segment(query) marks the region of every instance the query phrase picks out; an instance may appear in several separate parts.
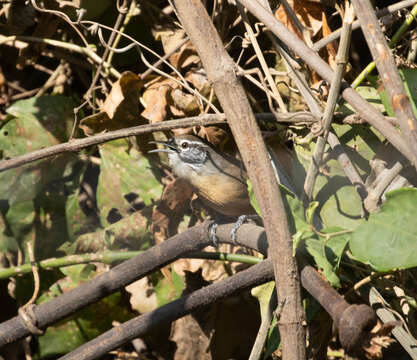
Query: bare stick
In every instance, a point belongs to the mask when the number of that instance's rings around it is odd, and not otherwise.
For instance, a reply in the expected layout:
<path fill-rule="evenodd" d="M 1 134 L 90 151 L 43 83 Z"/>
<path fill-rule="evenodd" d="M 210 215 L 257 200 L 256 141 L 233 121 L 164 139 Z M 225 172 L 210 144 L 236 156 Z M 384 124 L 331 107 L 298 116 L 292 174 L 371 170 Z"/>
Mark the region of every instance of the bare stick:
<path fill-rule="evenodd" d="M 137 317 L 122 324 L 108 331 L 89 342 L 79 347 L 70 353 L 60 358 L 60 360 L 92 360 L 97 359 L 114 349 L 135 338 L 142 336 L 152 329 L 162 324 L 171 322 L 196 310 L 232 295 L 236 293 L 264 283 L 273 279 L 273 273 L 270 259 L 266 260 L 261 263 L 227 278 L 221 282 L 215 283 L 193 292 L 167 304 L 153 311 Z"/>
<path fill-rule="evenodd" d="M 410 160 L 415 168 L 417 165 L 417 120 L 413 113 L 410 100 L 406 92 L 402 81 L 397 69 L 394 58 L 376 17 L 374 9 L 369 0 L 353 0 L 352 2 L 356 13 L 361 23 L 362 30 L 373 58 L 375 62 L 383 84 L 391 101 L 393 109 L 399 122 L 403 136 L 406 140 L 413 156 Z"/>
<path fill-rule="evenodd" d="M 304 185 L 304 189 L 303 200 L 308 202 L 311 201 L 315 182 L 318 174 L 329 132 L 334 111 L 339 95 L 341 83 L 345 70 L 348 58 L 348 53 L 350 45 L 351 27 L 353 19 L 353 8 L 348 5 L 346 9 L 341 40 L 336 58 L 337 64 L 337 68 L 333 75 L 333 77 L 325 110 L 323 117 L 323 134 L 318 137 L 310 164 L 307 173 Z"/>
<path fill-rule="evenodd" d="M 274 95 L 274 98 L 277 102 L 281 111 L 287 112 L 287 108 L 283 101 L 281 96 L 273 79 L 258 42 L 254 34 L 248 18 L 243 7 L 239 4 L 236 4 L 243 20 L 245 28 L 261 66 L 271 90 Z M 267 89 L 264 90 L 267 91 Z"/>
<path fill-rule="evenodd" d="M 376 12 L 376 17 L 380 18 L 388 14 L 393 13 L 404 8 L 409 7 L 415 5 L 415 0 L 404 0 L 389 6 L 385 8 L 381 9 Z M 338 29 L 333 32 L 327 36 L 323 38 L 318 41 L 312 46 L 312 50 L 317 51 L 317 52 L 329 43 L 338 39 L 341 35 L 342 29 Z M 352 31 L 360 28 L 360 23 L 358 19 L 352 23 Z"/>
<path fill-rule="evenodd" d="M 289 230 L 284 207 L 277 182 L 262 137 L 243 87 L 236 75 L 236 66 L 224 48 L 223 44 L 206 11 L 200 1 L 190 0 L 176 0 L 175 4 L 181 22 L 194 45 L 200 57 L 209 79 L 212 83 L 218 99 L 227 117 L 228 122 L 253 185 L 255 195 L 258 200 L 265 225 L 272 257 L 279 301 L 286 299 L 278 326 L 280 332 L 284 359 L 305 359 L 305 344 L 304 313 L 301 303 L 301 297 L 299 277 L 296 261 L 292 254 L 292 238 Z"/>
<path fill-rule="evenodd" d="M 0 172 L 26 164 L 34 161 L 68 152 L 76 152 L 93 145 L 99 144 L 113 140 L 157 131 L 163 131 L 178 128 L 219 124 L 225 122 L 225 117 L 220 117 L 216 115 L 206 115 L 184 119 L 167 121 L 160 123 L 147 125 L 143 125 L 122 129 L 81 139 L 73 140 L 65 143 L 52 146 L 13 158 L 0 161 Z"/>
<path fill-rule="evenodd" d="M 291 49 L 296 53 L 324 79 L 330 83 L 331 81 L 333 72 L 329 65 L 323 60 L 295 35 L 288 30 L 285 26 L 256 1 L 252 0 L 237 0 L 242 4 L 259 19 L 280 39 Z M 383 136 L 409 160 L 413 163 L 414 155 L 408 147 L 400 133 L 390 123 L 386 122 L 382 114 L 357 93 L 343 80 L 342 85 L 343 90 L 342 95 L 368 123 L 375 127 Z"/>
<path fill-rule="evenodd" d="M 162 123 L 150 124 L 131 127 L 96 135 L 81 139 L 72 140 L 68 142 L 52 146 L 9 159 L 0 161 L 0 172 L 27 164 L 38 160 L 68 152 L 77 152 L 85 148 L 117 139 L 158 131 L 164 131 L 179 128 L 198 126 L 206 126 L 226 123 L 226 116 L 223 114 L 207 114 L 194 117 L 166 121 Z M 261 113 L 255 115 L 259 120 L 284 122 L 293 123 L 312 123 L 316 122 L 320 119 L 310 113 L 305 111 L 291 113 Z"/>
<path fill-rule="evenodd" d="M 180 234 L 168 239 L 163 243 L 149 249 L 136 257 L 116 266 L 107 272 L 52 300 L 32 308 L 34 320 L 40 328 L 44 328 L 59 321 L 78 310 L 114 292 L 132 282 L 156 270 L 182 256 L 188 256 L 195 250 L 209 245 L 208 234 L 208 223 L 188 229 Z M 301 277 L 303 285 L 320 303 L 330 314 L 339 330 L 339 336 L 343 340 L 342 344 L 346 349 L 361 344 L 362 332 L 367 329 L 368 322 L 372 316 L 372 312 L 367 311 L 370 317 L 362 317 L 363 313 L 355 311 L 356 305 L 349 305 L 317 272 L 314 268 L 304 263 L 301 257 Z M 237 232 L 237 244 L 256 250 L 264 255 L 268 254 L 268 245 L 264 229 L 255 225 L 243 224 Z M 0 347 L 29 335 L 30 331 L 18 316 L 14 318 L 0 324 Z M 220 242 L 231 243 L 230 232 L 235 224 L 225 224 L 218 227 L 217 234 Z M 159 315 L 157 323 L 169 321 L 169 313 L 166 318 Z M 149 318 L 145 315 L 137 324 L 141 326 L 141 321 Z M 269 267 L 273 268 L 271 262 L 267 261 Z M 118 342 L 123 341 L 119 337 Z M 177 309 L 175 305 L 173 309 Z"/>

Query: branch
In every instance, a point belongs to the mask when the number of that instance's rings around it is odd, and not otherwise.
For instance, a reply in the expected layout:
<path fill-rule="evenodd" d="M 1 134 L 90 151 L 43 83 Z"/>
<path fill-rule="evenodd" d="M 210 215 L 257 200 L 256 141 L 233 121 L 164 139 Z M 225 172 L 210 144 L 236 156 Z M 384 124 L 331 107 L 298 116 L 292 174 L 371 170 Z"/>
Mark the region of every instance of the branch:
<path fill-rule="evenodd" d="M 404 8 L 414 6 L 415 4 L 415 0 L 404 0 L 399 2 L 382 9 L 381 9 L 376 12 L 376 16 L 379 18 L 396 12 Z M 341 36 L 342 28 L 336 30 L 327 36 L 323 38 L 318 41 L 312 46 L 312 50 L 317 52 L 331 42 L 337 40 Z M 360 29 L 360 24 L 359 20 L 355 20 L 352 25 L 352 30 Z"/>
<path fill-rule="evenodd" d="M 331 84 L 333 71 L 327 63 L 323 60 L 303 42 L 256 1 L 252 0 L 237 0 L 242 4 L 255 16 L 265 24 L 273 33 L 310 66 L 325 80 Z M 342 85 L 342 95 L 367 122 L 373 126 L 396 148 L 412 163 L 414 163 L 414 154 L 408 147 L 404 140 L 394 126 L 385 121 L 384 116 L 374 107 L 370 104 L 351 88 L 347 82 L 343 80 Z"/>
<path fill-rule="evenodd" d="M 352 2 L 356 13 L 361 23 L 362 30 L 384 86 L 390 99 L 394 111 L 399 122 L 402 133 L 408 144 L 413 155 L 411 162 L 416 169 L 417 167 L 417 120 L 413 113 L 410 100 L 406 92 L 401 78 L 398 72 L 395 61 L 388 44 L 378 22 L 374 9 L 369 0 L 353 0 Z"/>
<path fill-rule="evenodd" d="M 207 224 L 197 226 L 171 238 L 171 239 L 149 249 L 140 255 L 119 265 L 116 266 L 107 272 L 48 302 L 39 305 L 33 308 L 34 317 L 38 328 L 45 328 L 57 322 L 74 313 L 82 308 L 91 304 L 119 290 L 125 286 L 153 272 L 177 259 L 182 255 L 188 252 L 200 250 L 209 244 L 207 228 Z M 0 347 L 29 335 L 30 333 L 21 317 L 14 317 L 0 325 Z"/>
<path fill-rule="evenodd" d="M 262 262 L 223 280 L 195 291 L 150 312 L 130 320 L 104 333 L 93 340 L 79 347 L 70 353 L 60 358 L 60 360 L 90 360 L 97 359 L 127 342 L 144 335 L 149 331 L 163 324 L 169 323 L 182 317 L 196 310 L 212 304 L 234 294 L 272 280 L 273 278 L 273 271 L 270 260 L 266 260 Z"/>
<path fill-rule="evenodd" d="M 319 136 L 316 143 L 314 151 L 307 173 L 304 185 L 304 200 L 311 201 L 315 183 L 323 157 L 325 147 L 329 134 L 334 111 L 339 97 L 340 87 L 348 59 L 348 54 L 350 46 L 351 30 L 351 26 L 354 16 L 352 7 L 348 5 L 345 10 L 345 17 L 343 22 L 343 26 L 341 40 L 336 58 L 337 64 L 337 68 L 333 75 L 332 82 L 325 110 L 323 116 L 323 135 Z"/>
<path fill-rule="evenodd" d="M 76 152 L 90 146 L 107 142 L 113 140 L 158 131 L 163 131 L 178 128 L 197 126 L 204 126 L 225 123 L 225 116 L 213 115 L 204 115 L 202 116 L 194 117 L 183 119 L 166 121 L 161 123 L 137 126 L 118 130 L 96 135 L 85 138 L 72 140 L 66 143 L 56 145 L 52 146 L 9 159 L 0 161 L 0 172 L 13 168 L 38 160 L 68 152 Z"/>
<path fill-rule="evenodd" d="M 38 327 L 45 328 L 61 320 L 84 307 L 116 291 L 134 281 L 162 267 L 180 257 L 185 257 L 191 255 L 193 251 L 200 249 L 210 244 L 208 238 L 207 223 L 189 229 L 181 234 L 171 237 L 161 244 L 151 248 L 136 257 L 117 266 L 88 282 L 50 301 L 33 308 L 33 314 Z M 338 327 L 340 337 L 346 340 L 341 344 L 346 348 L 351 346 L 354 341 L 354 347 L 360 346 L 363 332 L 370 321 L 369 317 L 364 318 L 361 313 L 354 310 L 357 305 L 349 305 L 317 272 L 312 266 L 306 264 L 301 257 L 301 280 L 303 285 L 319 302 L 329 313 Z M 268 245 L 264 229 L 258 226 L 247 224 L 243 224 L 237 231 L 237 244 L 256 250 L 266 256 L 268 252 Z M 20 317 L 16 317 L 0 324 L 0 347 L 30 335 L 30 331 L 26 327 L 24 322 Z M 233 222 L 232 224 L 219 225 L 216 233 L 221 243 L 232 243 L 230 232 L 234 226 Z M 166 322 L 171 314 L 167 313 L 168 318 L 158 317 L 158 321 Z M 272 274 L 272 263 L 267 261 L 269 267 Z M 144 315 L 143 319 L 149 319 L 150 314 Z M 206 304 L 203 297 L 202 305 Z M 346 312 L 351 315 L 346 318 Z M 354 337 L 349 336 L 353 333 Z"/>
<path fill-rule="evenodd" d="M 200 1 L 192 0 L 173 0 L 182 24 L 196 49 L 221 105 L 226 115 L 235 140 L 253 186 L 255 195 L 259 203 L 268 239 L 268 243 L 271 249 L 270 253 L 273 260 L 277 291 L 278 301 L 284 303 L 278 325 L 280 333 L 284 359 L 305 359 L 305 343 L 304 312 L 301 301 L 301 289 L 296 261 L 292 254 L 292 239 L 288 226 L 287 219 L 278 184 L 275 177 L 261 133 L 242 85 L 236 74 L 236 66 L 226 51 L 220 38 L 204 7 Z"/>
<path fill-rule="evenodd" d="M 161 123 L 141 125 L 108 132 L 92 136 L 85 138 L 72 140 L 68 142 L 52 146 L 38 150 L 19 156 L 13 158 L 0 161 L 0 172 L 27 164 L 31 162 L 69 152 L 77 152 L 87 147 L 122 138 L 139 135 L 152 132 L 197 126 L 206 126 L 226 123 L 226 116 L 223 114 L 206 114 L 200 116 L 174 120 L 165 121 Z M 310 113 L 305 111 L 290 113 L 260 113 L 255 115 L 260 121 L 273 121 L 293 123 L 313 123 L 319 121 L 319 118 Z"/>

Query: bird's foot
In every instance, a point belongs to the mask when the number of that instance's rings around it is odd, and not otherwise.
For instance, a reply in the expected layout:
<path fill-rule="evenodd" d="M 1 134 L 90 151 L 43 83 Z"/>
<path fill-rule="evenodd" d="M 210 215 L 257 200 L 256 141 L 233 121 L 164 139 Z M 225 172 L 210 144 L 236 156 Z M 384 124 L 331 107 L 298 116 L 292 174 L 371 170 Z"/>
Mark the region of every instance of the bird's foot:
<path fill-rule="evenodd" d="M 230 236 L 232 240 L 233 244 L 238 245 L 236 239 L 237 241 L 237 232 L 241 225 L 242 226 L 247 220 L 254 219 L 252 220 L 258 219 L 261 217 L 258 215 L 241 215 L 236 222 L 233 227 L 230 233 Z"/>
<path fill-rule="evenodd" d="M 217 236 L 216 231 L 218 227 L 218 223 L 214 221 L 209 225 L 209 237 L 211 241 L 213 244 L 213 246 L 217 248 L 218 246 L 218 240 L 219 240 Z"/>

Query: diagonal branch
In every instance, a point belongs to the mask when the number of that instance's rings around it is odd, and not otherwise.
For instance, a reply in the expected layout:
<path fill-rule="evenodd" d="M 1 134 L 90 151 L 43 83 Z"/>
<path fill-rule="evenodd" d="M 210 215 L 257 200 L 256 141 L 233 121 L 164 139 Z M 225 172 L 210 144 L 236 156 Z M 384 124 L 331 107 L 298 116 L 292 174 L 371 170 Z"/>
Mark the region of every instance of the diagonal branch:
<path fill-rule="evenodd" d="M 408 144 L 413 155 L 413 159 L 410 159 L 415 168 L 417 165 L 417 121 L 413 113 L 410 100 L 406 92 L 401 78 L 398 72 L 393 55 L 378 22 L 374 9 L 369 0 L 353 0 L 352 3 L 361 24 L 362 30 L 384 86 L 390 99 L 394 111 L 399 122 L 402 133 Z"/>
<path fill-rule="evenodd" d="M 237 0 L 243 5 L 255 16 L 260 20 L 282 41 L 293 51 L 299 56 L 321 76 L 325 80 L 331 84 L 333 71 L 327 63 L 323 60 L 303 42 L 295 35 L 291 32 L 279 21 L 255 0 Z M 349 85 L 346 81 L 342 81 L 342 95 L 344 99 L 350 103 L 353 107 L 367 122 L 373 126 L 397 149 L 417 168 L 417 164 L 414 163 L 415 155 L 409 148 L 401 135 L 394 126 L 386 122 L 383 115 L 374 107 L 364 99 L 353 89 Z"/>
<path fill-rule="evenodd" d="M 181 22 L 195 47 L 198 53 L 209 78 L 213 83 L 214 90 L 224 111 L 248 173 L 253 185 L 255 195 L 260 205 L 261 212 L 264 222 L 273 261 L 279 302 L 285 301 L 278 324 L 280 333 L 284 359 L 305 359 L 305 344 L 304 313 L 301 301 L 300 281 L 296 261 L 292 254 L 292 239 L 288 227 L 287 219 L 279 188 L 258 126 L 243 87 L 236 74 L 236 66 L 224 48 L 223 44 L 206 11 L 201 2 L 196 0 L 174 0 Z"/>

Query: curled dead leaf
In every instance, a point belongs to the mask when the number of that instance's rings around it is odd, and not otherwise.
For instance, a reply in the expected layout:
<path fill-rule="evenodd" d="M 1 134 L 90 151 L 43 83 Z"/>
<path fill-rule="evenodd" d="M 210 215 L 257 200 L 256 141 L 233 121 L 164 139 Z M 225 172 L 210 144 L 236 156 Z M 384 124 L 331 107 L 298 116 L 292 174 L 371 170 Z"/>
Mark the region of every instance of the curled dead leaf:
<path fill-rule="evenodd" d="M 120 79 L 113 84 L 112 88 L 103 105 L 100 112 L 84 118 L 80 122 L 80 127 L 84 132 L 88 136 L 105 131 L 115 130 L 143 124 L 147 122 L 139 118 L 139 92 L 142 87 L 142 83 L 138 76 L 132 72 L 128 71 L 122 74 Z"/>
<path fill-rule="evenodd" d="M 156 243 L 159 243 L 163 241 L 168 237 L 177 233 L 178 226 L 184 215 L 184 213 L 189 204 L 193 191 L 189 184 L 185 181 L 183 179 L 177 178 L 167 185 L 165 188 L 160 202 L 154 211 L 152 217 L 152 225 L 151 229 L 154 235 Z"/>

